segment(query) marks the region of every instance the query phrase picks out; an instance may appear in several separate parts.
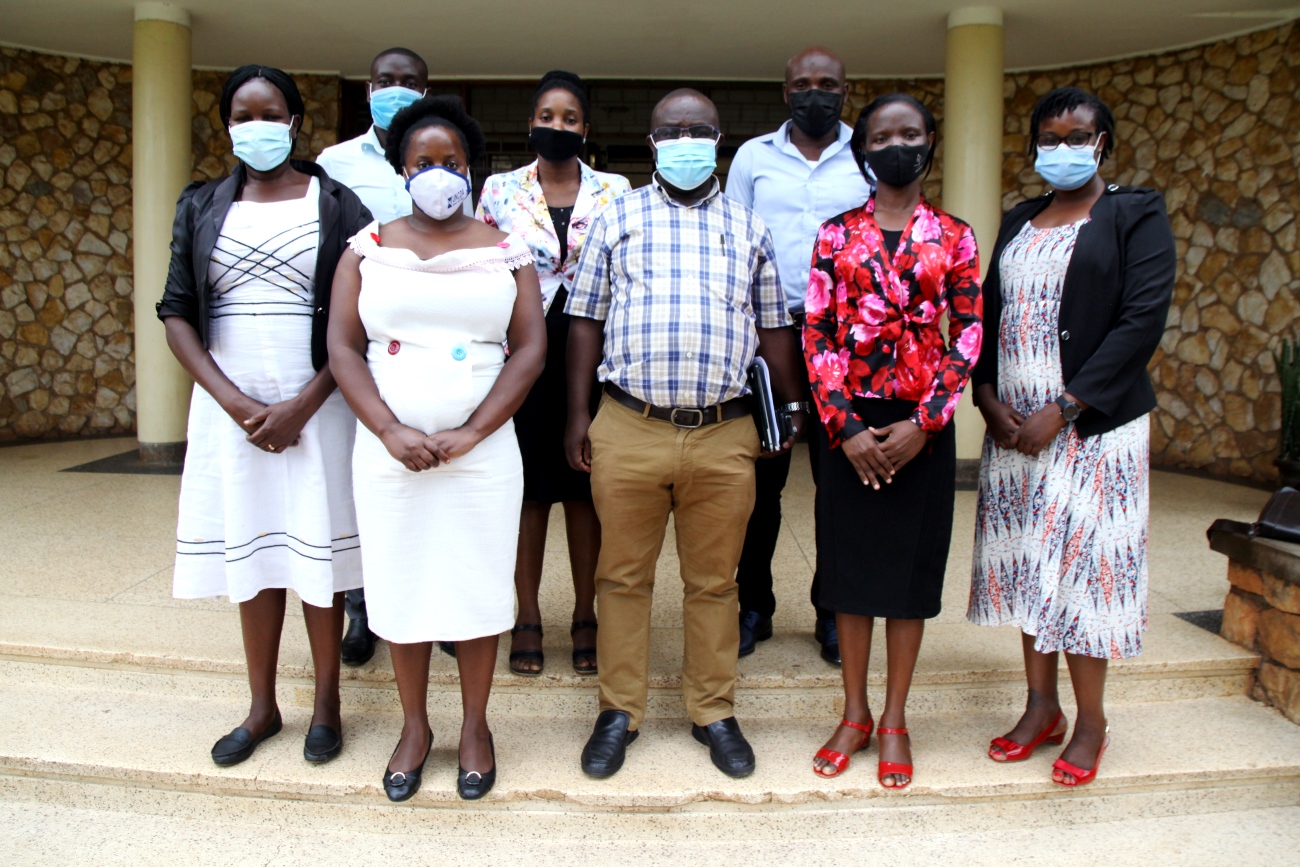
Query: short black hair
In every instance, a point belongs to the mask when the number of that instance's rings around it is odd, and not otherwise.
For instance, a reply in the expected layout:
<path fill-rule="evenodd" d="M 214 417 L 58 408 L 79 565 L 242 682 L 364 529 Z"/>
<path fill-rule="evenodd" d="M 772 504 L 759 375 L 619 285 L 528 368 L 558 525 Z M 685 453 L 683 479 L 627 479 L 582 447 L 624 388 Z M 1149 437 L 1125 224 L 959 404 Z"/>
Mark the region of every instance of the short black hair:
<path fill-rule="evenodd" d="M 851 151 L 862 173 L 866 176 L 866 163 L 865 158 L 867 133 L 870 119 L 877 111 L 891 104 L 904 103 L 914 108 L 921 114 L 927 135 L 936 134 L 935 144 L 930 147 L 923 169 L 923 177 L 927 177 L 932 167 L 937 146 L 937 122 L 931 110 L 910 94 L 895 92 L 877 97 L 861 111 L 855 124 L 850 142 Z"/>
<path fill-rule="evenodd" d="M 292 77 L 276 67 L 253 65 L 244 65 L 233 71 L 224 82 L 219 104 L 219 114 L 223 125 L 228 126 L 232 111 L 233 96 L 245 84 L 254 79 L 263 79 L 278 89 L 284 96 L 288 110 L 292 116 L 305 116 L 305 105 L 298 88 Z"/>
<path fill-rule="evenodd" d="M 1027 150 L 1028 155 L 1034 156 L 1041 123 L 1059 117 L 1080 107 L 1092 109 L 1094 123 L 1098 133 L 1105 133 L 1099 164 L 1104 163 L 1114 148 L 1115 140 L 1114 133 L 1115 121 L 1111 109 L 1096 95 L 1077 87 L 1067 86 L 1052 90 L 1039 99 L 1032 112 Z"/>
<path fill-rule="evenodd" d="M 391 123 L 387 131 L 385 154 L 387 160 L 399 174 L 405 166 L 405 154 L 411 135 L 421 128 L 436 125 L 443 126 L 456 132 L 465 148 L 468 161 L 472 164 L 480 158 L 486 149 L 486 139 L 479 124 L 468 113 L 459 97 L 452 95 L 437 95 L 424 98 L 399 111 Z"/>
<path fill-rule="evenodd" d="M 588 123 L 590 116 L 590 107 L 585 87 L 580 77 L 573 73 L 561 70 L 552 70 L 541 77 L 534 95 L 532 109 L 535 114 L 542 96 L 546 93 L 557 89 L 569 92 L 578 100 L 582 113 L 582 119 L 584 123 Z"/>
<path fill-rule="evenodd" d="M 371 68 L 373 69 L 375 62 L 384 57 L 392 55 L 397 55 L 404 56 L 416 61 L 425 68 L 426 76 L 428 72 L 428 64 L 419 54 L 407 48 L 398 46 L 390 48 L 380 52 L 372 59 Z"/>

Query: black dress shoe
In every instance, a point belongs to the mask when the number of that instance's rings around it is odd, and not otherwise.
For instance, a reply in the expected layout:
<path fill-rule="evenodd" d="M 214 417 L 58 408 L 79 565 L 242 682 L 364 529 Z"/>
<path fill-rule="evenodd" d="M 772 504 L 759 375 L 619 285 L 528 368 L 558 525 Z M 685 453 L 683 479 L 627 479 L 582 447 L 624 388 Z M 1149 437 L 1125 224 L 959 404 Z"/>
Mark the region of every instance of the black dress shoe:
<path fill-rule="evenodd" d="M 755 756 L 751 747 L 743 735 L 734 716 L 703 727 L 692 724 L 692 734 L 696 740 L 710 748 L 710 756 L 713 763 L 718 769 L 729 776 L 739 778 L 752 774 L 756 766 Z"/>
<path fill-rule="evenodd" d="M 375 650 L 376 638 L 375 634 L 369 630 L 367 617 L 358 617 L 350 620 L 348 627 L 342 642 L 341 651 L 341 659 L 343 663 L 354 666 L 362 665 L 372 658 Z"/>
<path fill-rule="evenodd" d="M 429 733 L 429 744 L 424 757 L 418 767 L 408 772 L 393 771 L 386 769 L 383 779 L 384 788 L 388 798 L 395 803 L 407 800 L 416 794 L 420 788 L 423 769 L 430 753 L 433 741 L 433 735 L 430 728 Z M 397 750 L 395 746 L 394 756 Z"/>
<path fill-rule="evenodd" d="M 453 658 L 457 657 L 455 642 L 447 641 L 438 641 L 437 643 L 441 652 Z"/>
<path fill-rule="evenodd" d="M 211 756 L 215 764 L 222 766 L 231 766 L 241 763 L 250 757 L 261 742 L 279 733 L 282 729 L 282 718 L 277 709 L 274 719 L 259 736 L 254 737 L 250 731 L 242 726 L 236 728 L 216 742 L 211 751 Z"/>
<path fill-rule="evenodd" d="M 758 611 L 741 611 L 740 620 L 740 636 L 738 657 L 744 657 L 754 652 L 757 642 L 770 639 L 773 633 L 772 626 L 772 618 L 762 616 Z"/>
<path fill-rule="evenodd" d="M 599 714 L 592 734 L 582 751 L 581 768 L 589 777 L 606 778 L 616 773 L 624 763 L 627 746 L 638 737 L 639 731 L 629 731 L 630 717 L 627 712 L 616 710 L 605 710 Z"/>
<path fill-rule="evenodd" d="M 839 646 L 837 624 L 834 616 L 827 618 L 818 618 L 815 630 L 815 638 L 821 645 L 821 657 L 827 662 L 836 666 L 842 665 Z"/>
<path fill-rule="evenodd" d="M 496 762 L 494 740 L 489 733 L 490 748 L 492 756 L 493 765 L 492 769 L 484 773 L 474 771 L 466 772 L 462 767 L 458 767 L 457 789 L 460 798 L 464 800 L 474 800 L 482 798 L 493 788 L 496 777 Z"/>
<path fill-rule="evenodd" d="M 343 744 L 341 733 L 329 726 L 321 724 L 311 727 L 304 743 L 303 753 L 305 760 L 312 763 L 321 764 L 331 760 L 340 754 Z"/>

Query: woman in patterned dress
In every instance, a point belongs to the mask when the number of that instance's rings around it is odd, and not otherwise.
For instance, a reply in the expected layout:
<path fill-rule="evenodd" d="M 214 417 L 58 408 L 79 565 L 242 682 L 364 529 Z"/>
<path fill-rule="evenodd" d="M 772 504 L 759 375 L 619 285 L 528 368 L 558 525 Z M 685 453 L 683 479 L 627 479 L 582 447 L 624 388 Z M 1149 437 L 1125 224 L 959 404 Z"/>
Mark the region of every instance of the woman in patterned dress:
<path fill-rule="evenodd" d="M 170 348 L 195 381 L 188 423 L 188 447 L 181 484 L 174 589 L 176 598 L 226 597 L 239 605 L 252 699 L 247 719 L 212 748 L 212 759 L 221 766 L 245 761 L 260 742 L 282 730 L 275 692 L 277 662 L 288 588 L 300 596 L 315 667 L 315 706 L 303 753 L 308 762 L 327 762 L 342 749 L 339 684 L 343 592 L 362 586 L 361 556 L 352 492 L 350 459 L 356 422 L 329 374 L 325 342 L 332 280 L 347 239 L 372 219 L 358 198 L 313 163 L 289 159 L 304 112 L 303 101 L 291 77 L 271 67 L 245 66 L 233 72 L 223 88 L 219 114 L 228 126 L 239 165 L 228 179 L 190 185 L 179 198 L 173 232 L 172 255 L 164 296 L 158 307 Z"/>
<path fill-rule="evenodd" d="M 982 455 L 969 619 L 981 625 L 1013 624 L 1021 629 L 1028 684 L 1027 709 L 1013 730 L 991 742 L 988 756 L 998 762 L 1025 760 L 1042 742 L 1063 743 L 1066 729 L 1057 691 L 1058 653 L 1065 652 L 1078 709 L 1073 735 L 1051 776 L 1060 785 L 1082 785 L 1093 779 L 1109 739 L 1103 697 L 1108 660 L 1137 656 L 1147 621 L 1147 559 L 1149 452 L 1148 413 L 1157 403 L 1146 369 L 1163 331 L 1174 279 L 1176 250 L 1161 195 L 1150 189 L 1108 186 L 1097 171 L 1115 146 L 1112 112 L 1096 96 L 1075 88 L 1060 88 L 1041 98 L 1031 118 L 1030 153 L 1053 192 L 1015 207 L 1003 221 L 985 285 L 986 323 L 997 341 L 982 354 L 974 373 L 975 401 L 989 426 Z"/>
<path fill-rule="evenodd" d="M 934 158 L 935 120 L 927 108 L 906 94 L 890 94 L 862 109 L 850 145 L 865 176 L 869 166 L 879 185 L 864 205 L 825 222 L 819 232 L 807 292 L 803 339 L 807 367 L 824 432 L 818 430 L 817 549 L 820 607 L 836 612 L 845 692 L 844 720 L 814 759 L 814 772 L 828 778 L 845 770 L 852 754 L 865 747 L 874 727 L 865 686 L 875 617 L 885 618 L 888 680 L 881 722 L 878 779 L 887 788 L 901 789 L 911 783 L 913 770 L 905 707 L 926 621 L 938 615 L 951 531 L 955 491 L 955 434 L 951 419 L 980 348 L 982 332 L 978 256 L 970 226 L 929 204 L 921 193 L 922 177 Z"/>

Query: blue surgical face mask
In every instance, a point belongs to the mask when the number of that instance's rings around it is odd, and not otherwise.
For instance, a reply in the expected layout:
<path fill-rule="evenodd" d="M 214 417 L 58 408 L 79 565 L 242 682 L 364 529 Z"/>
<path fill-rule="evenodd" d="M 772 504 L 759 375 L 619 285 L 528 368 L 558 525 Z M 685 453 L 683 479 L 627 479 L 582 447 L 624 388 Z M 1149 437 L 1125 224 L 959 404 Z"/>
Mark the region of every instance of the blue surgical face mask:
<path fill-rule="evenodd" d="M 423 94 L 400 85 L 370 90 L 370 111 L 374 125 L 380 129 L 387 130 L 398 112 L 422 98 Z"/>
<path fill-rule="evenodd" d="M 711 177 L 716 169 L 717 144 L 713 139 L 683 138 L 656 143 L 656 167 L 663 180 L 679 190 L 690 191 L 699 187 Z"/>
<path fill-rule="evenodd" d="M 292 124 L 267 121 L 247 121 L 229 126 L 234 154 L 247 166 L 258 171 L 268 171 L 284 163 L 291 153 L 293 145 Z"/>
<path fill-rule="evenodd" d="M 1099 169 L 1098 150 L 1102 142 L 1100 136 L 1096 146 L 1087 146 L 1077 149 L 1071 147 L 1063 142 L 1053 149 L 1049 150 L 1038 149 L 1034 170 L 1055 189 L 1061 191 L 1070 191 L 1080 188 L 1094 176 Z"/>

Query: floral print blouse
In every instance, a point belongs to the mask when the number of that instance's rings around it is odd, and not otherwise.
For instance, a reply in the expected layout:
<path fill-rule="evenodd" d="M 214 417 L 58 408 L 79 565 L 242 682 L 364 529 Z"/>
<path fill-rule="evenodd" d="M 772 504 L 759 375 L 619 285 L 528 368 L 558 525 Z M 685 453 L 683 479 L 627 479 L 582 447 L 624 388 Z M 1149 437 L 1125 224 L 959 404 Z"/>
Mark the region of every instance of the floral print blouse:
<path fill-rule="evenodd" d="M 875 196 L 860 207 L 825 222 L 819 230 L 807 292 L 803 346 L 814 398 L 833 447 L 866 429 L 852 407 L 853 397 L 902 399 L 919 404 L 909 419 L 931 435 L 943 429 L 953 415 L 981 347 L 982 334 L 978 252 L 970 226 L 922 200 L 906 225 L 892 259 L 874 217 Z M 941 315 L 949 315 L 947 345 L 941 331 Z"/>

